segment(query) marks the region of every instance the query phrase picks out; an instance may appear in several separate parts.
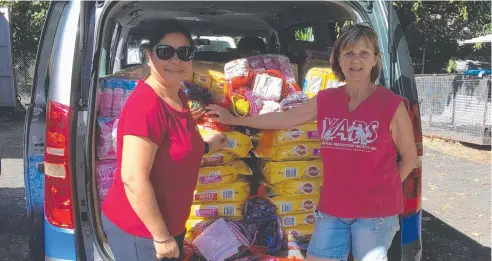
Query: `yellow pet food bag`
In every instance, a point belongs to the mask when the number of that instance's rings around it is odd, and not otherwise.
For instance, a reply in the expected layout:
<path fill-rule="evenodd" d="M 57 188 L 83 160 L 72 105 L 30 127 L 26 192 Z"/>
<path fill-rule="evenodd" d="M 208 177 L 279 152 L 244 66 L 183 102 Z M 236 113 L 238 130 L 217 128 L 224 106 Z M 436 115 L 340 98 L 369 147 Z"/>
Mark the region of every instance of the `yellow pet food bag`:
<path fill-rule="evenodd" d="M 203 204 L 197 203 L 193 204 L 190 213 L 190 218 L 195 218 L 202 217 L 206 218 L 223 217 L 242 217 L 242 209 L 244 202 L 236 202 L 226 203 L 222 202 L 220 203 L 211 203 Z"/>
<path fill-rule="evenodd" d="M 241 175 L 253 175 L 251 169 L 244 161 L 240 160 L 236 160 L 228 164 L 222 166 L 204 167 L 200 168 L 199 173 L 198 181 L 197 185 L 200 186 L 204 185 L 221 184 L 230 184 L 237 180 Z"/>
<path fill-rule="evenodd" d="M 303 142 L 316 141 L 320 142 L 320 136 L 317 129 L 317 122 L 312 122 L 288 129 L 275 131 L 275 145 L 281 145 L 293 143 Z"/>
<path fill-rule="evenodd" d="M 277 209 L 277 215 L 281 216 L 286 215 L 298 214 L 307 213 L 313 213 L 316 208 L 319 201 L 318 197 L 306 198 L 292 198 L 281 196 L 277 196 L 270 199 L 276 205 Z"/>
<path fill-rule="evenodd" d="M 322 160 L 313 160 L 311 161 L 298 161 L 276 162 L 270 162 L 266 163 L 263 169 L 264 176 L 270 184 L 276 184 L 288 181 L 289 180 L 301 179 L 303 180 L 307 179 L 320 178 L 322 175 L 323 169 Z"/>
<path fill-rule="evenodd" d="M 201 166 L 219 166 L 230 163 L 237 157 L 233 154 L 228 152 L 217 152 L 215 153 L 209 153 L 204 155 L 202 159 Z"/>
<path fill-rule="evenodd" d="M 301 214 L 282 216 L 280 217 L 283 227 L 288 228 L 309 227 L 311 227 L 315 225 L 316 219 L 313 213 L 307 213 L 305 214 Z"/>
<path fill-rule="evenodd" d="M 320 142 L 318 141 L 316 142 L 309 142 L 297 143 L 280 146 L 274 146 L 264 150 L 260 151 L 256 148 L 255 152 L 258 157 L 268 160 L 277 161 L 297 161 L 314 159 L 318 159 L 320 156 Z"/>
<path fill-rule="evenodd" d="M 228 142 L 226 147 L 224 151 L 231 153 L 240 158 L 245 158 L 249 156 L 249 152 L 253 147 L 250 137 L 237 131 L 227 132 L 223 133 L 228 137 Z M 209 135 L 211 135 L 217 131 L 213 130 L 205 129 L 199 127 L 200 134 L 205 138 Z"/>
<path fill-rule="evenodd" d="M 219 74 L 223 74 L 224 63 L 212 62 L 193 60 L 193 74 L 194 72 L 193 82 L 198 85 L 205 88 L 210 89 L 212 85 L 213 75 Z"/>
<path fill-rule="evenodd" d="M 250 193 L 250 185 L 247 181 L 243 180 L 238 180 L 231 184 L 223 184 L 215 185 L 199 186 L 195 188 L 194 195 L 194 202 L 242 202 L 246 200 Z"/>
<path fill-rule="evenodd" d="M 320 195 L 320 191 L 322 183 L 322 180 L 319 178 L 315 179 L 307 180 L 291 180 L 281 183 L 276 184 L 271 186 L 271 194 L 283 196 L 288 197 L 295 197 L 300 196 L 307 197 L 305 196 L 312 197 L 317 197 Z"/>
<path fill-rule="evenodd" d="M 220 103 L 223 103 L 227 102 L 227 80 L 226 82 L 225 76 L 223 72 L 215 71 L 209 71 L 212 80 L 211 81 L 211 91 L 213 100 Z"/>

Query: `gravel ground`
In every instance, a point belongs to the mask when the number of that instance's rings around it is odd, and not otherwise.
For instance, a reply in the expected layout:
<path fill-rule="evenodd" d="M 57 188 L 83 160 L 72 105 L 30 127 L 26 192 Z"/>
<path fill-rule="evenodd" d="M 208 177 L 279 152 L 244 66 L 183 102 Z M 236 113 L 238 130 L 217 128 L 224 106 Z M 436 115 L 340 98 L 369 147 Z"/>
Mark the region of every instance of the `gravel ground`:
<path fill-rule="evenodd" d="M 483 261 L 490 261 L 491 253 L 491 224 L 490 151 L 437 140 L 425 139 L 424 176 L 423 183 L 424 211 L 423 224 L 424 260 L 437 261 L 460 261 L 464 260 Z M 0 261 L 27 261 L 29 257 L 27 244 L 28 234 L 26 226 L 22 152 L 23 134 L 23 124 L 21 120 L 7 123 L 0 120 L 0 153 L 1 159 L 0 194 Z"/>

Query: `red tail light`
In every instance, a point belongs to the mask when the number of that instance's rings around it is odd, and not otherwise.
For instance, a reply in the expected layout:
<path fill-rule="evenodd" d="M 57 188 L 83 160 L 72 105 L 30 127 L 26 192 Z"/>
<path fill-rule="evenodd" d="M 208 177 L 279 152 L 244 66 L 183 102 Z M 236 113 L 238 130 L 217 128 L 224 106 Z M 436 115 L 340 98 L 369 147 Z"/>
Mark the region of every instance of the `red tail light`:
<path fill-rule="evenodd" d="M 414 169 L 403 183 L 404 203 L 404 211 L 402 215 L 405 216 L 413 214 L 417 212 L 421 209 L 422 201 L 422 161 L 423 152 L 422 135 L 420 115 L 419 108 L 419 104 L 416 104 L 411 107 L 406 102 L 407 110 L 409 111 L 409 115 L 413 125 L 414 134 L 419 160 L 418 166 Z"/>
<path fill-rule="evenodd" d="M 72 193 L 71 172 L 69 160 L 69 145 L 70 133 L 69 124 L 71 109 L 67 106 L 51 101 L 48 104 L 47 116 L 44 160 L 45 162 L 45 211 L 46 217 L 49 223 L 57 227 L 72 229 L 74 228 L 72 201 Z"/>

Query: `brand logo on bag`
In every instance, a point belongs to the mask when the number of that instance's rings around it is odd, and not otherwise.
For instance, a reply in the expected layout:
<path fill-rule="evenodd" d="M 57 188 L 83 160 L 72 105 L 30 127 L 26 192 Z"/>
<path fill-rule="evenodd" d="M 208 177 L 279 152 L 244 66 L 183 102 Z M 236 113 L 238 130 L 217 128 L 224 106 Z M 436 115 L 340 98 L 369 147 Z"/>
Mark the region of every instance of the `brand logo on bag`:
<path fill-rule="evenodd" d="M 315 223 L 315 219 L 314 215 L 311 214 L 309 215 L 305 218 L 305 221 L 306 223 L 311 225 Z"/>
<path fill-rule="evenodd" d="M 202 75 L 201 76 L 200 74 L 199 79 L 201 82 L 206 82 L 207 81 L 207 77 Z"/>
<path fill-rule="evenodd" d="M 313 166 L 312 166 L 310 167 L 309 167 L 308 171 L 308 175 L 312 177 L 314 177 L 319 176 L 320 172 L 320 171 L 317 167 Z"/>
<path fill-rule="evenodd" d="M 204 162 L 208 165 L 219 165 L 223 164 L 224 160 L 224 159 L 223 155 L 216 155 L 211 157 L 205 158 L 204 157 Z"/>
<path fill-rule="evenodd" d="M 296 147 L 295 148 L 296 155 L 297 154 L 301 156 L 305 155 L 307 153 L 307 149 L 306 146 L 302 145 L 300 145 Z"/>
<path fill-rule="evenodd" d="M 292 139 L 298 139 L 302 134 L 302 133 L 299 129 L 295 128 L 294 128 L 290 130 L 289 134 Z"/>
<path fill-rule="evenodd" d="M 309 183 L 305 183 L 301 188 L 301 190 L 305 192 L 306 193 L 312 193 L 314 192 L 314 188 L 313 184 Z"/>
<path fill-rule="evenodd" d="M 198 194 L 195 194 L 195 200 L 208 201 L 217 201 L 218 199 L 218 194 L 216 193 L 202 193 Z"/>
<path fill-rule="evenodd" d="M 310 200 L 307 200 L 303 202 L 303 208 L 306 210 L 310 210 L 314 208 L 314 202 Z"/>

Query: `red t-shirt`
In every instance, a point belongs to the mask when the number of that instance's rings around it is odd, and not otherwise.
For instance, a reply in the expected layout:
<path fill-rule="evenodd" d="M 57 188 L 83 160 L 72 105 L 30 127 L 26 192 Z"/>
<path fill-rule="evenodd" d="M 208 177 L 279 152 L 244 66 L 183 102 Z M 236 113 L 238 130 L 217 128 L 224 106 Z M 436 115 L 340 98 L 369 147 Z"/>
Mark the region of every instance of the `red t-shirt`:
<path fill-rule="evenodd" d="M 404 98 L 381 86 L 353 111 L 349 113 L 348 106 L 350 99 L 343 86 L 338 88 L 321 91 L 317 97 L 318 109 L 318 130 L 321 135 L 321 152 L 323 164 L 324 178 L 318 209 L 330 215 L 342 218 L 373 218 L 391 216 L 401 213 L 403 209 L 403 197 L 402 186 L 397 163 L 397 151 L 393 142 L 390 130 L 390 125 L 397 109 Z"/>
<path fill-rule="evenodd" d="M 121 113 L 117 133 L 117 168 L 112 186 L 102 206 L 103 211 L 107 218 L 120 228 L 130 234 L 141 237 L 151 238 L 151 234 L 132 208 L 127 198 L 121 176 L 121 168 L 123 141 L 123 135 L 132 135 L 150 138 L 158 147 L 150 175 L 159 207 L 168 229 L 173 236 L 177 236 L 185 231 L 185 224 L 189 216 L 193 198 L 193 194 L 197 181 L 200 163 L 204 153 L 204 143 L 189 110 L 185 94 L 181 90 L 180 97 L 185 108 L 181 111 L 175 110 L 162 100 L 146 82 L 139 81 L 134 91 L 130 97 Z"/>

